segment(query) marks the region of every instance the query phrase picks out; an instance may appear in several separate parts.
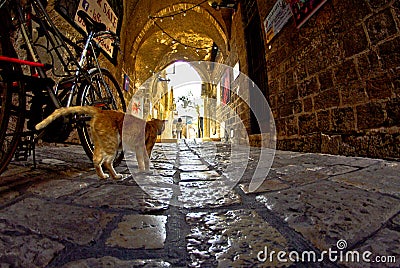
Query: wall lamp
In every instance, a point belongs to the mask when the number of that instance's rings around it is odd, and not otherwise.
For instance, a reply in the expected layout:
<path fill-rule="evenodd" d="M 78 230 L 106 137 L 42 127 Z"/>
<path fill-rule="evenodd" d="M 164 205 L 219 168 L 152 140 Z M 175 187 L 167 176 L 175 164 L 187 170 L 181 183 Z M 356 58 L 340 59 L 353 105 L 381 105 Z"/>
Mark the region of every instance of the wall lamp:
<path fill-rule="evenodd" d="M 169 83 L 170 81 L 170 79 L 162 77 L 158 77 L 158 81 L 161 82 L 165 82 Z"/>
<path fill-rule="evenodd" d="M 221 9 L 222 8 L 235 9 L 236 11 L 237 4 L 235 0 L 208 0 L 208 4 L 213 8 L 217 10 Z"/>

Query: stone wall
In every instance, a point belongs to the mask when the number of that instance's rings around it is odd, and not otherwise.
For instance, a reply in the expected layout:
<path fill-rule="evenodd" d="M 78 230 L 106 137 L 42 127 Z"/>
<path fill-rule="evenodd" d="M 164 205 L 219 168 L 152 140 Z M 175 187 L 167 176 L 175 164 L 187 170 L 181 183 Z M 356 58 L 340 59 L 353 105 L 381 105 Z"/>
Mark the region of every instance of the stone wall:
<path fill-rule="evenodd" d="M 400 158 L 400 110 L 399 106 L 400 88 L 400 0 L 329 0 L 298 30 L 292 18 L 284 28 L 265 48 L 268 76 L 269 99 L 276 123 L 278 135 L 278 149 L 289 150 L 365 156 L 383 158 Z M 274 4 L 274 0 L 257 0 L 262 22 Z"/>
<path fill-rule="evenodd" d="M 231 33 L 229 43 L 229 53 L 227 58 L 223 59 L 222 63 L 232 67 L 238 62 L 240 63 L 240 71 L 247 74 L 247 61 L 246 46 L 243 28 L 243 20 L 241 8 L 240 4 L 237 10 L 232 14 Z M 237 125 L 243 123 L 246 128 L 248 133 L 250 133 L 250 115 L 248 106 L 243 102 L 243 98 L 248 101 L 248 92 L 240 92 L 241 98 L 231 92 L 229 105 L 229 109 L 222 109 L 217 112 L 218 123 L 225 122 L 226 131 L 227 131 L 226 135 L 231 136 L 230 130 L 241 129 Z M 239 140 L 247 134 L 241 133 L 234 133 Z M 239 85 L 240 90 L 247 88 L 245 85 Z M 232 86 L 237 86 L 233 80 Z"/>

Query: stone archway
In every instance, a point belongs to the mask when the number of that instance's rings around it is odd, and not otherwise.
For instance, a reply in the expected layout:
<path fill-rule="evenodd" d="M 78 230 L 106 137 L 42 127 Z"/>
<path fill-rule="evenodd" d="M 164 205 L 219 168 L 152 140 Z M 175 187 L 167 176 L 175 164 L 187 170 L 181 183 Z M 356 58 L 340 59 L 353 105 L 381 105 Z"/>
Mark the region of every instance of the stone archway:
<path fill-rule="evenodd" d="M 228 42 L 227 31 L 220 13 L 216 12 L 204 1 L 197 1 L 182 3 L 175 0 L 171 0 L 151 4 L 144 1 L 138 1 L 135 10 L 144 9 L 139 6 L 144 5 L 148 6 L 148 11 L 146 20 L 142 19 L 143 26 L 140 31 L 131 36 L 126 31 L 126 38 L 133 41 L 124 49 L 130 54 L 124 56 L 129 66 L 130 77 L 134 80 L 136 88 L 154 73 L 160 71 L 172 62 L 180 60 L 190 61 L 209 60 L 213 57 L 217 50 L 220 57 L 225 58 L 228 52 Z"/>

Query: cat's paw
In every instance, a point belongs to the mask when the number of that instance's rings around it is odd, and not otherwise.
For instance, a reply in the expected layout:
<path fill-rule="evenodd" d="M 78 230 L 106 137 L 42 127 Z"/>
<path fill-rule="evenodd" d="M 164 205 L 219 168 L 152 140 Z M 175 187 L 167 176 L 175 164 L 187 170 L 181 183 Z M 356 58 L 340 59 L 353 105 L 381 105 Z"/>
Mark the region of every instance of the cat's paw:
<path fill-rule="evenodd" d="M 100 179 L 108 179 L 109 177 L 109 175 L 108 174 L 104 174 L 100 176 L 99 174 Z"/>
<path fill-rule="evenodd" d="M 121 174 L 116 174 L 115 178 L 114 176 L 113 178 L 114 180 L 118 180 L 123 178 L 123 175 Z"/>

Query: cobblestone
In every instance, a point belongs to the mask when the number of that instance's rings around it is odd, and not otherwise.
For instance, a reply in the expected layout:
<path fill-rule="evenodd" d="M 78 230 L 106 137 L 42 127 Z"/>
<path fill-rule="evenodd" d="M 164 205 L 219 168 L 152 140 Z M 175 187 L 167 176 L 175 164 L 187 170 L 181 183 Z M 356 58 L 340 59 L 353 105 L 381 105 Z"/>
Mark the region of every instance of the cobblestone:
<path fill-rule="evenodd" d="M 287 240 L 277 230 L 266 222 L 253 210 L 239 210 L 229 210 L 225 212 L 216 212 L 212 213 L 204 212 L 187 214 L 186 220 L 191 227 L 191 232 L 187 237 L 188 243 L 187 248 L 191 261 L 188 266 L 195 267 L 199 265 L 209 266 L 213 265 L 223 267 L 247 267 L 252 266 L 257 259 L 258 252 L 266 247 L 276 252 L 282 250 L 288 251 Z M 287 265 L 287 263 L 279 264 L 276 260 L 269 265 L 282 267 Z"/>
<path fill-rule="evenodd" d="M 70 268 L 93 267 L 117 267 L 122 268 L 143 267 L 166 268 L 171 267 L 170 263 L 160 260 L 136 260 L 126 261 L 115 258 L 110 256 L 99 258 L 94 258 L 84 259 L 68 263 L 62 267 L 66 268 Z"/>
<path fill-rule="evenodd" d="M 115 215 L 92 209 L 73 206 L 71 205 L 59 204 L 35 198 L 27 198 L 2 210 L 0 216 L 0 220 L 6 220 L 14 225 L 22 226 L 37 234 L 43 234 L 51 238 L 63 240 L 79 244 L 80 245 L 86 245 L 98 239 L 106 225 Z"/>
<path fill-rule="evenodd" d="M 352 246 L 366 238 L 377 230 L 400 210 L 400 203 L 398 199 L 392 197 L 364 191 L 347 185 L 342 185 L 328 181 L 297 188 L 285 190 L 278 193 L 264 194 L 257 197 L 256 199 L 275 212 L 294 229 L 299 232 L 321 250 L 327 249 L 341 239 L 345 239 L 350 246 Z"/>
<path fill-rule="evenodd" d="M 136 249 L 140 248 L 151 249 L 158 249 L 163 248 L 166 237 L 166 230 L 165 225 L 167 220 L 167 216 L 143 215 L 126 215 L 118 225 L 117 229 L 113 230 L 111 237 L 107 239 L 106 245 L 117 247 Z"/>
<path fill-rule="evenodd" d="M 117 171 L 125 175 L 122 180 L 98 180 L 91 162 L 79 145 L 43 146 L 36 151 L 38 167 L 33 170 L 31 162 L 12 162 L 0 178 L 0 267 L 342 267 L 380 267 L 377 263 L 333 261 L 326 257 L 314 262 L 289 260 L 288 253 L 316 252 L 317 256 L 330 249 L 338 250 L 338 241 L 346 241 L 345 251 L 372 252 L 373 256 L 395 256 L 395 262 L 384 264 L 389 267 L 400 267 L 400 162 L 375 159 L 277 151 L 270 171 L 256 191 L 249 191 L 249 184 L 259 161 L 259 150 L 252 148 L 247 154 L 245 150 L 234 151 L 225 143 L 187 141 L 157 144 L 152 153 L 151 174 L 138 173 L 132 156 L 127 154 L 128 164 L 117 167 Z M 278 259 L 278 254 L 285 254 L 286 260 Z M 246 169 L 235 163 L 239 158 Z M 241 175 L 240 180 L 235 180 L 235 175 Z M 269 163 L 260 163 L 265 168 Z M 131 175 L 128 165 L 133 171 Z"/>

